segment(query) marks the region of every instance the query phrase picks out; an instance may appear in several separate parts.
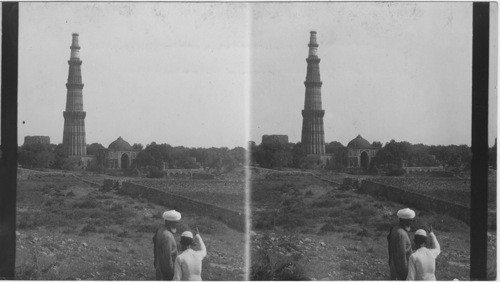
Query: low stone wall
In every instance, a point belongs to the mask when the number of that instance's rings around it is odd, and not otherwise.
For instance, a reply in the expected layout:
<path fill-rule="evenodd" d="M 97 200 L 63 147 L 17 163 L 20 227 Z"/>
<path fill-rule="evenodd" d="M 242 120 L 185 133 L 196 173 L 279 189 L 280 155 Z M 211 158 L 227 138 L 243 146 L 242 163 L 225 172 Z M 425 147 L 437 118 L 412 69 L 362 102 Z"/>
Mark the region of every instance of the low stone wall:
<path fill-rule="evenodd" d="M 464 205 L 447 201 L 417 193 L 408 191 L 395 187 L 366 180 L 363 180 L 359 191 L 374 196 L 382 196 L 392 201 L 411 206 L 424 210 L 447 214 L 465 222 L 468 224 L 470 223 L 470 208 Z"/>
<path fill-rule="evenodd" d="M 101 188 L 102 186 L 101 184 L 91 181 L 81 178 L 73 174 L 71 174 L 72 176 L 78 180 L 90 185 L 92 187 L 97 188 Z"/>
<path fill-rule="evenodd" d="M 242 213 L 198 201 L 182 196 L 170 193 L 157 189 L 129 182 L 123 182 L 118 192 L 124 194 L 134 197 L 140 197 L 145 198 L 154 203 L 162 205 L 181 211 L 187 211 L 209 216 L 222 222 L 232 228 L 241 232 L 245 232 L 245 215 Z"/>

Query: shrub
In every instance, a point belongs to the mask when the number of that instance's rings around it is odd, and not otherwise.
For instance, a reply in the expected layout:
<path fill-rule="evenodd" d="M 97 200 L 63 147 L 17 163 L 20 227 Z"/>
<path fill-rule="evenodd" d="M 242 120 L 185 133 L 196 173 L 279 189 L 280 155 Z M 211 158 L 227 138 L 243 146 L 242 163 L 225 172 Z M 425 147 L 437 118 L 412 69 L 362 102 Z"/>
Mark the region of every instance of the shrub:
<path fill-rule="evenodd" d="M 345 212 L 342 208 L 336 207 L 338 208 L 334 208 L 331 210 L 330 211 L 328 215 L 330 217 L 338 217 L 342 216 Z"/>
<path fill-rule="evenodd" d="M 375 228 L 376 231 L 384 231 L 389 232 L 390 230 L 396 223 L 392 222 L 378 222 L 380 223 L 376 223 Z"/>
<path fill-rule="evenodd" d="M 321 233 L 332 232 L 333 232 L 337 231 L 335 226 L 332 222 L 328 222 L 322 226 L 320 230 Z"/>
<path fill-rule="evenodd" d="M 282 226 L 286 229 L 293 229 L 297 227 L 304 226 L 306 223 L 302 216 L 297 215 L 293 214 L 281 214 L 283 215 L 279 215 L 276 219 L 276 225 Z"/>
<path fill-rule="evenodd" d="M 361 228 L 363 229 L 356 234 L 356 235 L 362 237 L 368 237 L 372 235 L 371 232 L 370 233 L 367 229 L 363 228 Z"/>
<path fill-rule="evenodd" d="M 149 178 L 160 178 L 164 177 L 164 172 L 158 168 L 156 167 L 152 167 L 149 172 L 148 177 Z"/>
<path fill-rule="evenodd" d="M 407 172 L 404 169 L 400 168 L 396 168 L 391 170 L 386 173 L 386 176 L 401 176 L 405 174 Z"/>
<path fill-rule="evenodd" d="M 297 262 L 291 262 L 287 264 L 280 268 L 275 271 L 274 280 L 287 281 L 297 281 L 308 280 L 308 279 L 305 275 L 304 267 L 300 264 Z"/>
<path fill-rule="evenodd" d="M 357 210 L 363 207 L 364 206 L 361 202 L 357 201 L 353 203 L 346 209 L 351 210 Z"/>
<path fill-rule="evenodd" d="M 252 226 L 253 224 L 254 229 L 259 230 L 264 230 L 273 228 L 273 221 L 268 219 L 263 219 L 259 218 L 252 221 Z"/>
<path fill-rule="evenodd" d="M 153 233 L 158 229 L 159 225 L 154 223 L 141 223 L 143 224 L 139 224 L 136 228 L 137 233 L 138 232 L 147 233 Z"/>
<path fill-rule="evenodd" d="M 123 205 L 122 205 L 118 203 L 114 203 L 108 208 L 106 209 L 109 211 L 118 211 L 123 210 Z"/>
<path fill-rule="evenodd" d="M 73 204 L 73 207 L 78 208 L 83 208 L 81 209 L 88 208 L 93 208 L 97 207 L 97 203 L 96 202 L 92 200 L 86 199 L 87 200 L 79 201 Z"/>
<path fill-rule="evenodd" d="M 30 258 L 25 260 L 24 261 L 21 265 L 16 268 L 15 278 L 18 280 L 34 280 L 38 279 L 39 274 L 37 258 L 36 254 L 33 251 Z"/>
<path fill-rule="evenodd" d="M 131 168 L 123 170 L 123 175 L 126 176 L 138 176 L 139 174 L 139 170 L 135 168 Z"/>
<path fill-rule="evenodd" d="M 270 260 L 268 254 L 264 251 L 252 255 L 252 263 L 250 276 L 250 280 L 255 281 L 269 281 L 273 280 L 274 276 Z"/>
<path fill-rule="evenodd" d="M 97 230 L 93 225 L 89 224 L 86 225 L 81 229 L 81 233 L 84 234 L 86 234 L 92 232 L 96 232 Z"/>
<path fill-rule="evenodd" d="M 50 200 L 48 200 L 44 202 L 44 206 L 45 206 L 49 207 L 53 205 L 55 203 L 53 201 L 49 199 Z"/>
<path fill-rule="evenodd" d="M 306 276 L 303 266 L 298 259 L 295 259 L 294 256 L 290 257 L 276 256 L 277 259 L 271 260 L 268 251 L 260 251 L 260 252 L 252 254 L 252 263 L 250 276 L 250 280 L 265 281 L 270 281 L 274 280 L 283 281 L 288 281 L 309 280 Z"/>
<path fill-rule="evenodd" d="M 320 207 L 318 208 L 326 207 L 330 207 L 335 206 L 335 202 L 330 199 L 324 199 L 322 200 L 315 200 L 312 204 L 313 207 Z"/>
<path fill-rule="evenodd" d="M 123 238 L 130 237 L 132 236 L 125 230 L 123 230 L 123 231 L 117 234 L 117 237 Z"/>

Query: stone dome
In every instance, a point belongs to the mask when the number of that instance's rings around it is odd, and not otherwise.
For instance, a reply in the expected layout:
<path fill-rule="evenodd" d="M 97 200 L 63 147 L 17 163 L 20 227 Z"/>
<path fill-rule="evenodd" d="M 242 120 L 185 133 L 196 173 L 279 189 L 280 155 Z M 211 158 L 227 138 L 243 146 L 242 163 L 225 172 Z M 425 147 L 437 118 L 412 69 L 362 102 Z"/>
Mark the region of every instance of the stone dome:
<path fill-rule="evenodd" d="M 133 149 L 131 145 L 120 137 L 119 138 L 111 143 L 108 147 L 109 150 L 118 151 L 132 151 Z"/>
<path fill-rule="evenodd" d="M 370 143 L 365 139 L 360 136 L 362 135 L 358 135 L 357 137 L 352 140 L 348 143 L 347 147 L 352 148 L 370 148 L 372 147 Z"/>

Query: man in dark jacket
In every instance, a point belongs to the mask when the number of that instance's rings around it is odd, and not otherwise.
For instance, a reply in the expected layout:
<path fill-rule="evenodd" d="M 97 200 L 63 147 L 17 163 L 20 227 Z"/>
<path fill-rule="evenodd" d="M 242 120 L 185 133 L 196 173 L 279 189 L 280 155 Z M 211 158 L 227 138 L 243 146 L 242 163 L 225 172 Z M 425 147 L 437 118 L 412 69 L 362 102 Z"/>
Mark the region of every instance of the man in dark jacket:
<path fill-rule="evenodd" d="M 415 212 L 408 208 L 398 210 L 397 215 L 399 219 L 399 224 L 393 227 L 387 237 L 388 241 L 389 260 L 390 270 L 390 280 L 406 280 L 408 273 L 408 260 L 412 252 L 411 243 L 408 232 L 415 216 Z"/>
<path fill-rule="evenodd" d="M 174 263 L 178 253 L 177 249 L 177 245 L 173 234 L 177 232 L 177 227 L 178 223 L 181 218 L 181 214 L 174 210 L 170 210 L 163 213 L 164 225 L 157 230 L 153 238 L 154 250 L 154 264 L 156 272 L 156 280 L 172 280 L 174 275 Z"/>

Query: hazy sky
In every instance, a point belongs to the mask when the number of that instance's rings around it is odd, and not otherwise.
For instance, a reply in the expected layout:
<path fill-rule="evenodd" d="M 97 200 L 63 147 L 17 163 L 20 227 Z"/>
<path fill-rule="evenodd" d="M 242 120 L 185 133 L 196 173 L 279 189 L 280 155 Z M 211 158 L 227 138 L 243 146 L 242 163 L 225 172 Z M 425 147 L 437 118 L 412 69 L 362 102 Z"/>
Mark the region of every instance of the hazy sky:
<path fill-rule="evenodd" d="M 428 144 L 471 144 L 472 3 L 362 3 L 342 2 L 338 3 L 264 3 L 252 5 L 252 114 L 251 139 L 260 144 L 262 134 L 287 134 L 291 142 L 300 142 L 305 92 L 304 80 L 306 75 L 309 35 L 310 30 L 317 31 L 319 49 L 323 107 L 325 111 L 324 124 L 326 142 L 339 141 L 344 145 L 360 134 L 369 141 L 387 142 L 391 139 Z M 492 145 L 496 131 L 496 105 L 492 104 L 491 111 L 495 111 L 494 122 L 489 128 L 494 131 L 490 139 Z"/>
<path fill-rule="evenodd" d="M 244 146 L 247 140 L 246 117 L 246 95 L 248 72 L 248 25 L 246 5 L 169 3 L 20 3 L 19 48 L 19 144 L 23 144 L 25 135 L 48 135 L 55 144 L 62 142 L 66 96 L 66 87 L 72 32 L 78 32 L 81 49 L 84 109 L 88 113 L 85 120 L 87 143 L 99 142 L 106 146 L 120 136 L 130 143 L 148 144 L 153 141 L 179 146 L 198 147 Z"/>
<path fill-rule="evenodd" d="M 19 144 L 23 144 L 25 135 L 48 135 L 55 144 L 62 142 L 68 65 L 72 32 L 80 33 L 84 105 L 87 143 L 99 142 L 105 146 L 120 136 L 131 143 L 147 144 L 153 141 L 179 146 L 198 147 L 244 146 L 247 140 L 261 141 L 262 134 L 287 134 L 291 142 L 300 141 L 305 88 L 306 62 L 310 29 L 318 32 L 320 65 L 326 142 L 339 141 L 345 145 L 360 133 L 366 140 L 387 142 L 391 139 L 428 144 L 471 144 L 471 124 L 472 3 L 371 3 L 367 2 L 277 3 L 81 3 L 20 3 L 19 48 Z M 496 91 L 489 111 L 495 113 L 490 124 L 492 145 L 496 131 Z"/>

